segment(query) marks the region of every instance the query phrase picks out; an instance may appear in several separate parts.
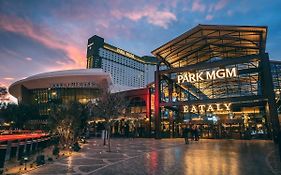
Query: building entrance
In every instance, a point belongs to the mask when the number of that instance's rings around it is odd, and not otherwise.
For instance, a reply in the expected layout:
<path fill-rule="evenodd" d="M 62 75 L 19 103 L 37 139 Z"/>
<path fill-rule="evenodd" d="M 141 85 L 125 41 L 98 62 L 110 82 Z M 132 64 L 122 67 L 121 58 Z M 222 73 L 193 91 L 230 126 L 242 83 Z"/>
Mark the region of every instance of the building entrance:
<path fill-rule="evenodd" d="M 155 78 L 155 83 L 153 88 L 154 96 L 154 108 L 156 139 L 165 136 L 172 136 L 180 135 L 180 131 L 179 126 L 187 124 L 198 126 L 201 132 L 201 137 L 206 138 L 232 138 L 237 139 L 266 138 L 270 137 L 276 140 L 280 129 L 270 63 L 268 54 L 265 51 L 267 27 L 260 27 L 199 25 L 158 48 L 151 52 L 159 59 Z"/>
<path fill-rule="evenodd" d="M 226 139 L 266 139 L 270 138 L 267 124 L 266 119 L 265 111 L 260 107 L 256 107 L 248 108 L 242 107 L 240 111 L 229 111 L 225 113 L 197 113 L 199 114 L 191 113 L 179 113 L 179 112 L 166 109 L 163 109 L 161 113 L 161 137 L 167 138 L 172 137 L 182 137 L 182 129 L 188 125 L 189 127 L 196 126 L 199 130 L 201 138 Z M 234 103 L 234 110 L 237 106 Z"/>

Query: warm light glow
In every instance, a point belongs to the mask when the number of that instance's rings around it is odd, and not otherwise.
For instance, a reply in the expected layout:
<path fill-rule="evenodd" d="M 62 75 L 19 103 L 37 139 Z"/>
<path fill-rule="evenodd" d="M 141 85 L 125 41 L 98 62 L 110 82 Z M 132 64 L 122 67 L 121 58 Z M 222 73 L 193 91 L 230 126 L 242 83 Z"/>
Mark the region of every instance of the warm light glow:
<path fill-rule="evenodd" d="M 237 75 L 237 70 L 234 66 L 234 68 L 228 69 L 229 68 L 223 69 L 214 70 L 210 71 L 205 71 L 194 73 L 187 72 L 183 74 L 179 74 L 177 77 L 177 82 L 180 83 L 178 84 L 187 82 L 194 83 L 200 81 L 211 80 L 227 78 L 236 77 Z"/>
<path fill-rule="evenodd" d="M 225 104 L 219 103 L 215 103 L 217 104 L 205 104 L 193 105 L 189 106 L 187 105 L 183 106 L 183 112 L 186 113 L 190 113 L 188 112 L 195 113 L 200 113 L 211 112 L 215 112 L 230 111 L 231 109 L 230 110 L 231 103 L 223 103 Z"/>

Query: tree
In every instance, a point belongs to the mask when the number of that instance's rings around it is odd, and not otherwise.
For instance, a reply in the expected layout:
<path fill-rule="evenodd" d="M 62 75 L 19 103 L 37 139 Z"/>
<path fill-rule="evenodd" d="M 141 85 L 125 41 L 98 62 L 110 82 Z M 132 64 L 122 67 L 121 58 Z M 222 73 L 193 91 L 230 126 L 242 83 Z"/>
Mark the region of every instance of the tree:
<path fill-rule="evenodd" d="M 1 109 L 7 105 L 6 101 L 7 102 L 10 100 L 8 96 L 8 92 L 6 87 L 5 86 L 1 86 L 1 83 L 0 86 L 0 109 Z"/>
<path fill-rule="evenodd" d="M 125 114 L 125 110 L 128 105 L 122 93 L 109 93 L 111 92 L 107 90 L 103 90 L 100 97 L 93 106 L 92 109 L 94 118 L 100 118 L 105 119 L 105 128 L 108 134 L 108 150 L 110 153 L 111 149 L 110 141 L 111 131 L 111 126 L 113 125 L 114 121 L 113 119 L 120 116 Z"/>
<path fill-rule="evenodd" d="M 33 105 L 21 104 L 18 105 L 13 103 L 9 103 L 7 104 L 2 106 L 0 110 L 0 117 L 4 119 L 7 122 L 11 122 L 15 123 L 13 125 L 14 128 L 23 129 L 26 122 L 30 121 L 28 120 L 40 119 L 40 117 L 39 112 L 37 107 Z"/>
<path fill-rule="evenodd" d="M 8 101 L 9 101 L 7 88 L 4 86 L 0 85 L 0 102 L 2 103 Z"/>
<path fill-rule="evenodd" d="M 86 125 L 87 120 L 88 116 L 87 108 L 83 105 L 78 102 L 69 102 L 71 103 L 57 105 L 52 108 L 50 114 L 49 122 L 50 127 L 54 133 L 58 134 L 60 138 L 60 144 L 65 145 L 71 146 L 73 144 L 78 141 L 79 136 L 81 135 Z"/>

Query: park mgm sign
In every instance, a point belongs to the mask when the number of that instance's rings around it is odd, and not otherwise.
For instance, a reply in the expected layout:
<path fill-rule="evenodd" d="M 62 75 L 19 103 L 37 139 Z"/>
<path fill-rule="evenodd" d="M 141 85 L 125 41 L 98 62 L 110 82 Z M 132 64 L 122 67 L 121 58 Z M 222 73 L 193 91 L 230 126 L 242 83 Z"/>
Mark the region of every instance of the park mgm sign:
<path fill-rule="evenodd" d="M 179 84 L 187 82 L 191 83 L 195 83 L 201 81 L 206 81 L 220 79 L 228 78 L 237 77 L 237 68 L 235 67 L 231 68 L 228 68 L 215 70 L 209 71 L 203 71 L 195 73 L 186 72 L 182 74 L 177 75 L 177 81 Z"/>
<path fill-rule="evenodd" d="M 178 84 L 187 83 L 195 83 L 201 81 L 208 81 L 220 79 L 230 78 L 237 77 L 238 73 L 237 74 L 237 69 L 238 68 L 235 67 L 231 68 L 227 68 L 214 70 L 208 71 L 200 71 L 195 73 L 187 72 L 182 73 L 177 75 L 177 80 Z M 215 112 L 219 112 L 230 111 L 231 109 L 231 103 L 217 103 L 213 104 L 210 104 L 188 105 L 183 106 L 183 112 L 186 113 L 194 113 Z"/>

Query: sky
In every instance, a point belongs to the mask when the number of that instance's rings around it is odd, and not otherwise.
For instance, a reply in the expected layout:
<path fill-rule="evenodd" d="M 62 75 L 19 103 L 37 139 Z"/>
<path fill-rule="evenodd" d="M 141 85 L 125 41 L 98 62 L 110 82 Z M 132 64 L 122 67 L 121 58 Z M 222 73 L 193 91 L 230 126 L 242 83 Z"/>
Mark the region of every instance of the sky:
<path fill-rule="evenodd" d="M 26 77 L 39 73 L 51 71 L 73 69 L 81 69 L 86 68 L 86 51 L 88 38 L 94 35 L 98 35 L 104 38 L 106 42 L 119 47 L 140 56 L 151 55 L 151 51 L 174 38 L 199 24 L 248 25 L 268 26 L 267 46 L 266 51 L 270 54 L 270 59 L 277 60 L 281 60 L 281 48 L 279 44 L 281 40 L 281 0 L 275 0 L 173 0 L 156 0 L 152 1 L 146 0 L 61 0 L 0 0 L 0 85 L 8 87 L 11 83 Z"/>

